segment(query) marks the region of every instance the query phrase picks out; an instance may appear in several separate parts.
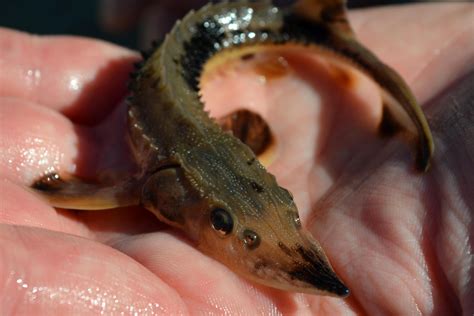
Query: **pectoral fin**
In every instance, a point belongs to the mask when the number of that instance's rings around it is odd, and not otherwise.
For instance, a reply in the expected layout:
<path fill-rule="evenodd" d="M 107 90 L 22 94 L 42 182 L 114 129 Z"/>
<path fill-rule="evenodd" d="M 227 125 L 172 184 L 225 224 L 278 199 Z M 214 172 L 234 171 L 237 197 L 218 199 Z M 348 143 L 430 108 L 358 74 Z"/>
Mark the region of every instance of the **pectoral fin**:
<path fill-rule="evenodd" d="M 93 210 L 106 209 L 134 205 L 138 205 L 140 200 L 140 193 L 141 187 L 140 180 L 131 178 L 115 184 L 109 185 L 90 183 L 75 177 L 69 176 L 63 180 L 58 174 L 53 173 L 43 177 L 34 183 L 31 188 L 47 200 L 52 206 L 70 209 Z"/>
<path fill-rule="evenodd" d="M 199 225 L 199 220 L 189 220 L 208 208 L 207 200 L 202 198 L 202 193 L 194 187 L 186 176 L 183 168 L 178 165 L 170 165 L 158 170 L 147 178 L 141 193 L 141 205 L 152 212 L 163 222 L 182 229 L 187 225 L 187 232 L 188 236 L 194 235 L 189 228 Z"/>

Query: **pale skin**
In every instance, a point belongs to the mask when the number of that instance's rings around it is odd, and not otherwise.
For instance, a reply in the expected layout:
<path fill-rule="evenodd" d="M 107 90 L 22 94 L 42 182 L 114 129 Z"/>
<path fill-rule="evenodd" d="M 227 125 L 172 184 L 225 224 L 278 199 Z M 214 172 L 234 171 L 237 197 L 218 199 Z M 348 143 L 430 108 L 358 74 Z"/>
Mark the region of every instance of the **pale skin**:
<path fill-rule="evenodd" d="M 351 13 L 350 18 L 356 33 L 363 42 L 404 77 L 424 107 L 432 127 L 437 149 L 429 173 L 423 175 L 413 171 L 413 148 L 402 138 L 380 139 L 373 131 L 377 117 L 377 104 L 371 85 L 363 86 L 355 92 L 364 102 L 315 103 L 305 112 L 298 108 L 292 112 L 284 105 L 297 103 L 294 98 L 310 99 L 315 96 L 296 84 L 275 103 L 267 97 L 252 105 L 243 94 L 240 103 L 224 105 L 216 101 L 232 94 L 237 82 L 231 75 L 218 82 L 210 82 L 203 90 L 212 114 L 221 115 L 230 107 L 244 104 L 257 109 L 272 109 L 267 119 L 271 125 L 283 121 L 274 131 L 280 146 L 275 161 L 269 168 L 295 196 L 303 222 L 321 243 L 337 272 L 351 290 L 351 297 L 344 299 L 288 293 L 258 286 L 241 278 L 216 261 L 203 255 L 178 232 L 159 223 L 152 214 L 138 207 L 100 212 L 55 210 L 25 188 L 48 168 L 88 177 L 103 169 L 126 171 L 127 161 L 122 129 L 124 87 L 132 62 L 138 58 L 136 53 L 96 40 L 65 37 L 37 37 L 5 29 L 0 30 L 0 202 L 0 314 L 121 312 L 248 314 L 354 314 L 472 314 L 474 289 L 472 282 L 472 221 L 474 205 L 474 143 L 472 100 L 436 97 L 444 90 L 456 92 L 456 82 L 474 69 L 474 45 L 472 41 L 473 4 L 445 4 L 396 7 Z M 281 81 L 262 89 L 283 89 L 294 81 Z M 82 127 L 78 123 L 95 125 L 115 109 L 101 128 Z M 325 131 L 318 130 L 324 114 L 331 119 Z M 259 96 L 267 91 L 256 88 L 254 95 Z M 341 107 L 336 116 L 330 108 Z"/>

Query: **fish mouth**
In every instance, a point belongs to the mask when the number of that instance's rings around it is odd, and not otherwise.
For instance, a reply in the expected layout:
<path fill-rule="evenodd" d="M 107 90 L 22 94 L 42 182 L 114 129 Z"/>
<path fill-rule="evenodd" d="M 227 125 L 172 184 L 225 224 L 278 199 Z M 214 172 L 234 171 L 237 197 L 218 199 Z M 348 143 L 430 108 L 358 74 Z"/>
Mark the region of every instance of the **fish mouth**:
<path fill-rule="evenodd" d="M 335 273 L 322 249 L 316 243 L 312 242 L 305 247 L 298 244 L 290 248 L 281 243 L 278 244 L 279 249 L 281 250 L 279 260 L 274 256 L 267 256 L 256 258 L 252 263 L 248 262 L 252 267 L 252 277 L 256 282 L 264 284 L 268 286 L 288 291 L 298 292 L 312 294 L 333 296 L 342 298 L 346 297 L 351 293 L 348 288 Z"/>
<path fill-rule="evenodd" d="M 296 248 L 296 252 L 300 255 L 303 261 L 295 261 L 293 268 L 289 269 L 288 274 L 293 282 L 296 280 L 302 282 L 311 286 L 323 293 L 340 297 L 346 297 L 350 294 L 350 290 L 348 288 L 335 273 L 325 256 L 306 248 L 300 246 Z"/>

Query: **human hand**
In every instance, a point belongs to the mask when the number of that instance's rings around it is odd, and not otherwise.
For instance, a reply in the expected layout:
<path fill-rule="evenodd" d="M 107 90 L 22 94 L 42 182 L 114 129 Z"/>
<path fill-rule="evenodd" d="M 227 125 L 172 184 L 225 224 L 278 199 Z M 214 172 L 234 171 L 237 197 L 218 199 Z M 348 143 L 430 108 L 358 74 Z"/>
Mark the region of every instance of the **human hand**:
<path fill-rule="evenodd" d="M 380 140 L 374 131 L 379 106 L 371 84 L 364 84 L 354 89 L 354 102 L 319 102 L 319 96 L 335 93 L 311 90 L 316 83 L 309 85 L 290 76 L 251 91 L 257 101 L 253 106 L 244 94 L 234 105 L 214 103 L 233 94 L 238 82 L 232 74 L 206 84 L 204 92 L 212 113 L 218 115 L 246 104 L 265 114 L 279 145 L 275 162 L 268 168 L 293 192 L 303 221 L 321 243 L 336 270 L 352 291 L 348 300 L 283 292 L 255 285 L 240 278 L 220 264 L 198 252 L 177 232 L 160 225 L 154 217 L 139 207 L 99 212 L 54 210 L 24 188 L 49 168 L 89 176 L 99 169 L 122 165 L 122 161 L 112 160 L 120 152 L 126 152 L 118 126 L 123 123 L 123 105 L 116 105 L 127 92 L 124 88 L 132 60 L 137 58 L 133 52 L 92 40 L 62 37 L 39 38 L 7 30 L 0 32 L 0 175 L 2 179 L 0 193 L 0 236 L 2 245 L 0 306 L 2 313 L 57 313 L 124 312 L 176 314 L 182 312 L 249 314 L 292 313 L 348 314 L 352 312 L 375 314 L 439 314 L 472 313 L 471 250 L 473 195 L 473 130 L 472 97 L 452 96 L 429 102 L 443 91 L 459 94 L 459 87 L 449 85 L 472 70 L 474 52 L 469 31 L 473 8 L 470 4 L 411 6 L 355 12 L 350 16 L 356 32 L 364 43 L 403 75 L 421 102 L 426 104 L 437 147 L 431 170 L 426 174 L 413 173 L 413 158 L 406 141 L 399 138 Z M 100 127 L 84 127 L 100 121 L 113 112 Z M 240 76 L 242 84 L 253 78 L 250 72 Z M 309 104 L 300 103 L 300 99 L 309 100 Z"/>

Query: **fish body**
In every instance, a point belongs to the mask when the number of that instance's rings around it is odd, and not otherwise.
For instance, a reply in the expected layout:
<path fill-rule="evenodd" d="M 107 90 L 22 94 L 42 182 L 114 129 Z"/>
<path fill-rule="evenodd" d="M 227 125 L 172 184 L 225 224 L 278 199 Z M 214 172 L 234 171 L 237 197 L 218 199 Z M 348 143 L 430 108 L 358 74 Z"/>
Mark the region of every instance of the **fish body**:
<path fill-rule="evenodd" d="M 139 204 L 151 211 L 161 220 L 184 231 L 201 251 L 221 262 L 237 273 L 259 283 L 284 290 L 346 297 L 350 291 L 335 273 L 318 242 L 302 228 L 296 205 L 290 192 L 279 186 L 274 176 L 268 172 L 251 149 L 241 140 L 226 132 L 204 111 L 199 92 L 200 79 L 205 68 L 212 64 L 224 64 L 228 58 L 242 57 L 287 45 L 298 45 L 309 49 L 315 47 L 341 62 L 356 67 L 370 76 L 379 86 L 390 115 L 399 125 L 417 138 L 417 168 L 426 171 L 433 149 L 432 138 L 424 116 L 406 84 L 395 72 L 381 62 L 355 39 L 347 20 L 343 1 L 319 0 L 301 0 L 291 7 L 281 8 L 274 6 L 268 1 L 240 1 L 211 4 L 186 16 L 147 57 L 140 65 L 130 85 L 131 95 L 128 112 L 128 136 L 140 172 L 112 185 L 91 184 L 78 180 L 63 181 L 58 175 L 53 174 L 38 180 L 33 187 L 47 197 L 54 206 L 82 209 L 99 209 Z"/>

